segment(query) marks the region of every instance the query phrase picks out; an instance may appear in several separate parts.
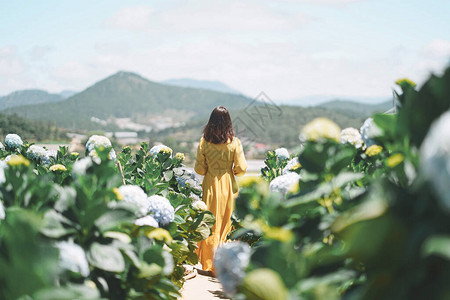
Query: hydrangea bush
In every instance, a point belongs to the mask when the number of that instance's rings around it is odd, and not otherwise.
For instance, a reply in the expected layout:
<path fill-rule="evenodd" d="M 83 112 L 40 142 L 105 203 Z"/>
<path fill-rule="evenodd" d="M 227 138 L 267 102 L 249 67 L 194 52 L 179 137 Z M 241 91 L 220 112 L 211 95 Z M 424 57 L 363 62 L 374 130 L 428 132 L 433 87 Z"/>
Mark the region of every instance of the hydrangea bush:
<path fill-rule="evenodd" d="M 238 299 L 443 299 L 450 294 L 450 290 L 446 283 L 450 277 L 450 230 L 449 169 L 450 71 L 449 67 L 442 77 L 432 76 L 418 91 L 410 81 L 404 80 L 397 82 L 403 92 L 395 93 L 398 110 L 397 114 L 376 114 L 364 122 L 359 133 L 356 129 L 340 130 L 332 121 L 320 119 L 305 126 L 301 135 L 302 151 L 296 156 L 301 166 L 296 190 L 288 193 L 269 191 L 283 175 L 284 166 L 278 163 L 276 155 L 268 152 L 261 179 L 242 179 L 240 194 L 236 202 L 236 213 L 240 227 L 230 237 L 252 244 L 252 254 L 243 278 L 227 292 Z M 228 279 L 232 284 L 237 280 Z"/>

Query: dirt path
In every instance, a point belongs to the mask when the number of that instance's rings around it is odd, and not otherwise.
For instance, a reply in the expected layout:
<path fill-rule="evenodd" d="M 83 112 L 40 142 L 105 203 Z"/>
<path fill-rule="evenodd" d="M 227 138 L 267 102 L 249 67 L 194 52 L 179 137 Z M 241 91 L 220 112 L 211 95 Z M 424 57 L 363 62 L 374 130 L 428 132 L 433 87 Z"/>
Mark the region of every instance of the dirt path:
<path fill-rule="evenodd" d="M 186 281 L 183 288 L 182 293 L 182 297 L 178 300 L 208 300 L 229 299 L 224 294 L 220 282 L 215 278 L 210 277 L 197 274 L 197 276 L 193 278 Z"/>

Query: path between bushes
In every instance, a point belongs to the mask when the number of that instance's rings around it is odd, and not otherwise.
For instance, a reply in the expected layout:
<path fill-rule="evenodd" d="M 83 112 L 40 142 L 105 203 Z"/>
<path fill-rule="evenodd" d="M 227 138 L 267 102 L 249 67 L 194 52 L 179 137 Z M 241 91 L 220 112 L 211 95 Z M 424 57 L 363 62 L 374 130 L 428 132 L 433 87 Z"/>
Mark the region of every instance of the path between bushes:
<path fill-rule="evenodd" d="M 179 300 L 209 300 L 228 299 L 223 292 L 222 287 L 218 279 L 198 274 L 193 278 L 186 281 L 181 292 L 182 296 Z"/>

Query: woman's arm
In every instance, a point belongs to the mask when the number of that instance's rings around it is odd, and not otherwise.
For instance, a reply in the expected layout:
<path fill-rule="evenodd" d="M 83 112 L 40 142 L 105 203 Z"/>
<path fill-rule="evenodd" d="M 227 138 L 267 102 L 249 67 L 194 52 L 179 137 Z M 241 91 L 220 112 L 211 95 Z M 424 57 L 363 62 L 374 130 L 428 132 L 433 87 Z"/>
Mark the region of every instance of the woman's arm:
<path fill-rule="evenodd" d="M 237 137 L 236 140 L 236 147 L 234 155 L 234 163 L 233 172 L 235 176 L 243 176 L 245 173 L 247 169 L 247 163 L 244 154 L 243 148 L 241 143 L 239 139 Z"/>
<path fill-rule="evenodd" d="M 197 151 L 197 154 L 194 168 L 195 172 L 199 174 L 200 175 L 206 175 L 207 170 L 207 166 L 204 148 L 204 141 L 203 136 L 200 140 Z"/>

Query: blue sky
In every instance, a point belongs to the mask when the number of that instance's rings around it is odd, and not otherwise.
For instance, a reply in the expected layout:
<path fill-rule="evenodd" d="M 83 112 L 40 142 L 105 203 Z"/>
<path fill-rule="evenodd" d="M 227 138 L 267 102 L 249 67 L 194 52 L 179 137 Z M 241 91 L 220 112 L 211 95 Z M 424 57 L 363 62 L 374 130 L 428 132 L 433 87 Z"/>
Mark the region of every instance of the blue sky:
<path fill-rule="evenodd" d="M 40 88 L 55 92 L 67 89 L 82 90 L 95 82 L 120 70 L 134 71 L 151 80 L 160 81 L 172 78 L 189 78 L 220 81 L 253 97 L 263 91 L 279 102 L 316 95 L 381 98 L 390 96 L 394 81 L 401 77 L 408 77 L 420 83 L 432 72 L 441 72 L 450 60 L 450 0 L 290 0 L 272 1 L 262 0 L 236 1 L 232 0 L 136 1 L 111 0 L 97 1 L 0 1 L 0 95 L 24 88 Z"/>

